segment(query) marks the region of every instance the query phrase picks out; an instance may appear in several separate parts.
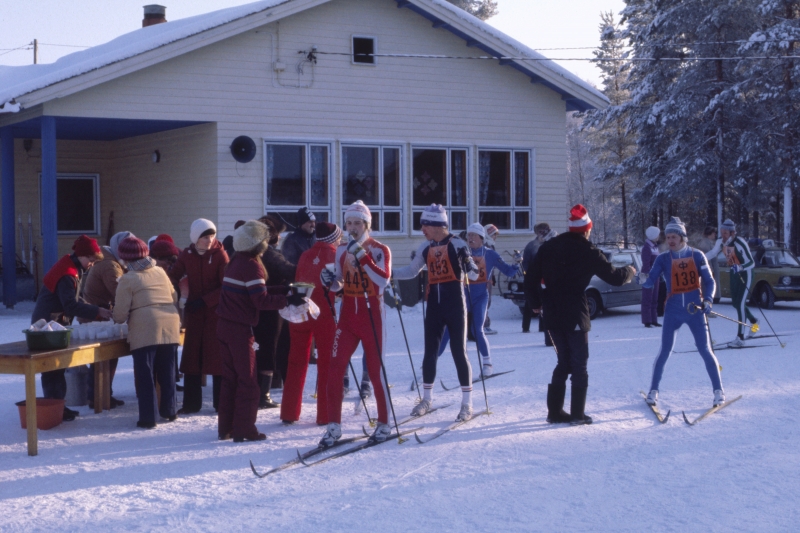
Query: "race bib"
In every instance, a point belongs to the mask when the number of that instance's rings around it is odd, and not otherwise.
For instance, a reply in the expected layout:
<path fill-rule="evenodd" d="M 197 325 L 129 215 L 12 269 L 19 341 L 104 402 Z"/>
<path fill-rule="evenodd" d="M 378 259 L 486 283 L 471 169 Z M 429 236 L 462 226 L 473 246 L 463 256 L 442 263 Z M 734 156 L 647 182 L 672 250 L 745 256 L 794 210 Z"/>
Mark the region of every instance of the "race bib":
<path fill-rule="evenodd" d="M 357 297 L 364 297 L 365 291 L 368 296 L 374 296 L 377 294 L 374 284 L 365 272 L 362 276 L 362 269 L 359 268 L 357 260 L 353 255 L 349 253 L 345 256 L 343 274 L 343 291 L 346 296 Z"/>
<path fill-rule="evenodd" d="M 470 281 L 471 284 L 487 283 L 488 279 L 486 269 L 486 264 L 485 257 L 479 257 L 473 256 L 473 259 L 478 269 L 479 273 L 478 278 L 474 281 Z"/>
<path fill-rule="evenodd" d="M 672 259 L 671 280 L 671 291 L 670 295 L 677 294 L 685 294 L 701 288 L 700 281 L 700 276 L 693 257 Z"/>
<path fill-rule="evenodd" d="M 427 256 L 428 282 L 429 285 L 453 281 L 458 281 L 449 258 L 448 249 L 448 245 L 442 245 L 440 246 L 433 246 L 429 247 Z"/>
<path fill-rule="evenodd" d="M 737 255 L 736 254 L 736 250 L 734 246 L 723 246 L 723 252 L 726 258 L 728 267 L 729 266 L 737 265 L 741 264 Z"/>

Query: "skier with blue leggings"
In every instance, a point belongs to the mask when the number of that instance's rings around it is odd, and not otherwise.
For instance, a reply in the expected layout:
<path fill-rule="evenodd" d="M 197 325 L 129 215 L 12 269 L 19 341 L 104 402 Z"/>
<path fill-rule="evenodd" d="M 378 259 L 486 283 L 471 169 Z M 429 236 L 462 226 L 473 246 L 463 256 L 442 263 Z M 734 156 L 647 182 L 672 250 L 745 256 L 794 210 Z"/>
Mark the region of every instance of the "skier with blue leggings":
<path fill-rule="evenodd" d="M 464 286 L 465 297 L 468 302 L 467 306 L 472 315 L 472 324 L 467 325 L 473 329 L 483 369 L 483 375 L 487 377 L 492 375 L 493 369 L 487 340 L 483 326 L 487 314 L 490 286 L 488 282 L 495 267 L 507 277 L 514 277 L 520 270 L 520 264 L 506 264 L 497 252 L 484 246 L 486 238 L 485 228 L 476 222 L 467 228 L 467 242 L 472 257 L 479 270 L 478 279 L 470 282 Z M 446 329 L 440 345 L 438 355 L 442 356 L 450 339 L 449 329 Z"/>
<path fill-rule="evenodd" d="M 715 283 L 704 253 L 687 245 L 687 235 L 685 225 L 676 217 L 672 217 L 664 230 L 669 250 L 659 255 L 648 275 L 640 274 L 644 289 L 652 288 L 661 275 L 665 281 L 668 296 L 665 306 L 662 335 L 661 349 L 654 363 L 650 392 L 647 397 L 647 404 L 657 405 L 659 386 L 666 363 L 673 350 L 678 331 L 683 324 L 687 324 L 692 332 L 698 350 L 705 363 L 714 391 L 714 406 L 722 405 L 725 401 L 719 370 L 718 362 L 712 350 L 706 316 L 711 310 L 715 289 Z"/>

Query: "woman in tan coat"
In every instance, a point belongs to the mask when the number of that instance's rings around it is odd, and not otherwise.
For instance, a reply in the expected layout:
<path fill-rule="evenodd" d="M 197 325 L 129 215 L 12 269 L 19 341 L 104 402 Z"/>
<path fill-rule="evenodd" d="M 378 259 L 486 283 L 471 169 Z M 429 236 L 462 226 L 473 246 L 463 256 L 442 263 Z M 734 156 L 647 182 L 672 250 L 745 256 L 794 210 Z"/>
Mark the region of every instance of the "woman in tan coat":
<path fill-rule="evenodd" d="M 180 333 L 180 318 L 175 304 L 176 296 L 172 283 L 162 268 L 156 266 L 155 261 L 148 256 L 148 247 L 141 239 L 129 237 L 121 242 L 118 249 L 119 259 L 127 263 L 128 272 L 121 277 L 117 289 L 113 317 L 116 323 L 128 322 L 128 339 L 134 362 L 134 374 L 139 406 L 139 416 L 138 427 L 149 429 L 155 428 L 157 414 L 168 421 L 174 421 L 176 417 L 175 380 L 175 361 Z M 158 409 L 154 381 L 154 374 L 161 388 L 161 400 Z"/>

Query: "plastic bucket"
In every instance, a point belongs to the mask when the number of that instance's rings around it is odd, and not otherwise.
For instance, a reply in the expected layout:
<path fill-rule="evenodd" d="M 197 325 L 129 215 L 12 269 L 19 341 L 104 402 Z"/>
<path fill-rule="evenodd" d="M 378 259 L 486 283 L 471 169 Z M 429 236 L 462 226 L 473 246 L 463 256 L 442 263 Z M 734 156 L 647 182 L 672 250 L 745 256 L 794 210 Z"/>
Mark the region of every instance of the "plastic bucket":
<path fill-rule="evenodd" d="M 29 350 L 46 350 L 67 348 L 70 342 L 72 329 L 66 329 L 62 331 L 37 331 L 23 330 L 26 336 L 27 345 Z"/>
<path fill-rule="evenodd" d="M 90 370 L 86 365 L 82 365 L 75 367 L 67 368 L 65 372 L 65 377 L 67 385 L 67 391 L 65 399 L 65 404 L 69 406 L 84 406 L 88 404 L 88 382 Z"/>
<path fill-rule="evenodd" d="M 57 426 L 62 423 L 65 401 L 60 399 L 54 399 L 36 398 L 37 422 L 37 428 L 40 430 L 47 430 Z M 27 429 L 26 406 L 26 401 L 16 402 L 18 407 L 21 425 L 22 429 Z"/>

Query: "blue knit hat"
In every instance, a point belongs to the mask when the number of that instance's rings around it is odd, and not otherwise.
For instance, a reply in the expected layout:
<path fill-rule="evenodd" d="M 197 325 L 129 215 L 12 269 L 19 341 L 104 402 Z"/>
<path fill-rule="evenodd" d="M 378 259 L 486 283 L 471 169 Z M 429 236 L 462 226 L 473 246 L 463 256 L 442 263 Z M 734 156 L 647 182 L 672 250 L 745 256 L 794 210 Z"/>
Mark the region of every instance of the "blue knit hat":
<path fill-rule="evenodd" d="M 431 204 L 430 206 L 425 208 L 420 219 L 421 225 L 440 227 L 448 227 L 448 217 L 445 208 L 439 204 Z"/>
<path fill-rule="evenodd" d="M 671 217 L 670 221 L 669 221 L 664 230 L 665 235 L 670 233 L 677 234 L 682 237 L 687 237 L 686 228 L 684 223 L 677 217 Z"/>

